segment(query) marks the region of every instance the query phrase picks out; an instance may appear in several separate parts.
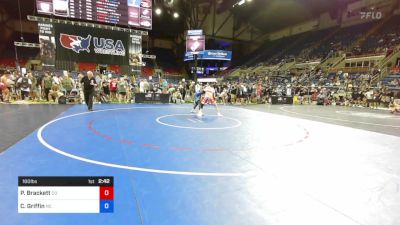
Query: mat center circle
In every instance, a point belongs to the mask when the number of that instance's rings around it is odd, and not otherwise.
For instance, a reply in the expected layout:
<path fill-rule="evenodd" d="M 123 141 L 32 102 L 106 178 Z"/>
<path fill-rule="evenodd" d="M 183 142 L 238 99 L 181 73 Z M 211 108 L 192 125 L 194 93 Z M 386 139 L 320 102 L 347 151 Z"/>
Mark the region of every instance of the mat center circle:
<path fill-rule="evenodd" d="M 162 125 L 177 128 L 186 129 L 207 130 L 230 129 L 235 128 L 241 126 L 241 121 L 233 118 L 222 116 L 212 115 L 208 115 L 201 117 L 194 114 L 169 114 L 171 115 L 166 115 L 156 118 L 156 122 Z"/>

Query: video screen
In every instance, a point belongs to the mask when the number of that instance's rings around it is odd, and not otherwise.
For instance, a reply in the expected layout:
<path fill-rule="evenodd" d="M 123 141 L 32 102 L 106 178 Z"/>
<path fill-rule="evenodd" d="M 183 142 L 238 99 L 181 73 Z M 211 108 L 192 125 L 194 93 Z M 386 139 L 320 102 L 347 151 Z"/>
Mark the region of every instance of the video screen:
<path fill-rule="evenodd" d="M 187 36 L 186 45 L 186 52 L 200 52 L 205 50 L 205 36 Z"/>

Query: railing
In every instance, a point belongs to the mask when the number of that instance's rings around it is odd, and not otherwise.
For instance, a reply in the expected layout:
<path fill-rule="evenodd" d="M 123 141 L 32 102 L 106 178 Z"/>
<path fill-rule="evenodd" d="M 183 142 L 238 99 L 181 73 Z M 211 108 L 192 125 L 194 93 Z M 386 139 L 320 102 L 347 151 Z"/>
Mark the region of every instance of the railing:
<path fill-rule="evenodd" d="M 346 59 L 346 55 L 344 53 L 339 60 L 333 64 L 330 68 L 334 68 Z"/>
<path fill-rule="evenodd" d="M 381 62 L 379 66 L 382 68 L 383 67 L 385 67 L 386 63 L 388 63 L 392 58 L 394 56 L 400 51 L 400 46 L 396 46 L 393 50 L 392 53 L 385 57 L 382 62 Z"/>
<path fill-rule="evenodd" d="M 324 58 L 322 59 L 320 64 L 322 65 L 324 63 L 331 58 L 333 57 L 331 56 L 333 55 L 329 54 Z"/>
<path fill-rule="evenodd" d="M 384 55 L 384 53 L 382 52 L 378 53 L 380 52 L 376 53 L 372 53 L 357 55 L 350 55 L 345 58 L 348 59 L 356 59 L 361 58 L 376 57 L 383 57 Z"/>
<path fill-rule="evenodd" d="M 381 80 L 390 74 L 390 68 L 386 65 L 395 57 L 397 57 L 397 55 L 400 51 L 400 46 L 396 46 L 391 54 L 384 58 L 382 62 L 380 63 L 378 68 L 382 71 L 381 72 L 374 76 L 373 76 L 371 80 L 373 84 L 375 84 L 380 80 Z"/>
<path fill-rule="evenodd" d="M 381 80 L 389 74 L 389 68 L 385 67 L 381 70 L 381 72 L 377 74 L 372 77 L 371 82 L 373 84 L 377 84 L 379 80 Z"/>
<path fill-rule="evenodd" d="M 328 72 L 331 73 L 341 71 L 347 73 L 365 72 L 367 72 L 371 69 L 368 67 L 340 67 L 338 68 L 334 68 L 329 70 Z"/>

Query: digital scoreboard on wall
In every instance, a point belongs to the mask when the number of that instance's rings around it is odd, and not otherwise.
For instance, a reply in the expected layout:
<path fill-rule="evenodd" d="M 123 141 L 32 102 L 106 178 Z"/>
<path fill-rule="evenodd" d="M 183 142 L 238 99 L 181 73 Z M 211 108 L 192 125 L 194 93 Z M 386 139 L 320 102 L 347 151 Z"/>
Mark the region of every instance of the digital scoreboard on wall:
<path fill-rule="evenodd" d="M 39 14 L 51 15 L 76 19 L 88 20 L 89 21 L 116 24 L 146 29 L 152 29 L 152 0 L 36 0 L 37 10 Z"/>
<path fill-rule="evenodd" d="M 205 37 L 202 30 L 189 30 L 187 31 L 186 44 L 186 53 L 197 54 L 200 52 L 205 50 Z"/>

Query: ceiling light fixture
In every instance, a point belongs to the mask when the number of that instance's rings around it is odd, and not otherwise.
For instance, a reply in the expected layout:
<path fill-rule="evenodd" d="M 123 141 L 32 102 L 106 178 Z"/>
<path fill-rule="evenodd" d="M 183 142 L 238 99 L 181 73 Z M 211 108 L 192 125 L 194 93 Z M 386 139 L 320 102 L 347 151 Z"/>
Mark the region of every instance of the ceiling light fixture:
<path fill-rule="evenodd" d="M 233 5 L 233 7 L 238 6 L 240 6 L 246 3 L 246 1 L 246 0 L 241 0 L 237 2 Z M 251 1 L 252 0 L 248 0 L 247 1 Z"/>

